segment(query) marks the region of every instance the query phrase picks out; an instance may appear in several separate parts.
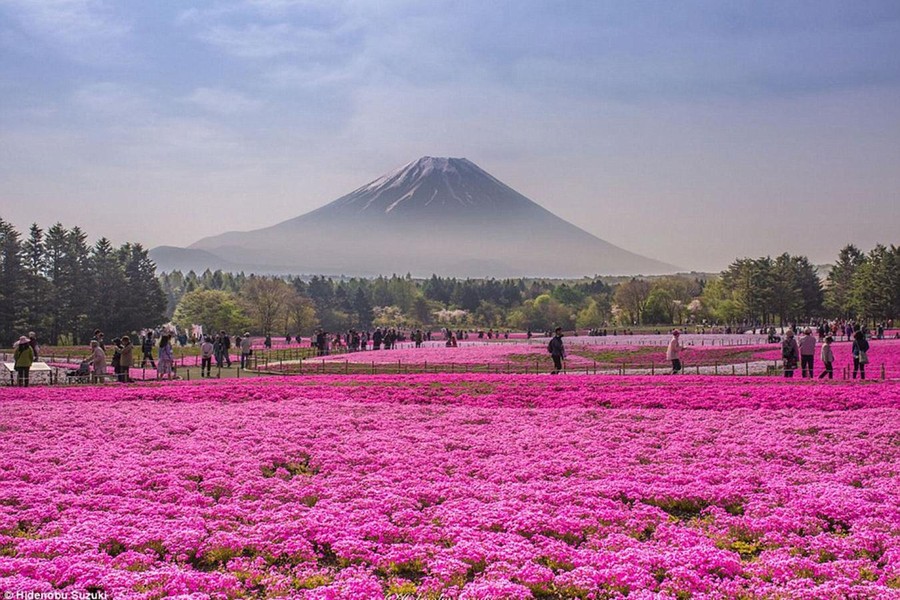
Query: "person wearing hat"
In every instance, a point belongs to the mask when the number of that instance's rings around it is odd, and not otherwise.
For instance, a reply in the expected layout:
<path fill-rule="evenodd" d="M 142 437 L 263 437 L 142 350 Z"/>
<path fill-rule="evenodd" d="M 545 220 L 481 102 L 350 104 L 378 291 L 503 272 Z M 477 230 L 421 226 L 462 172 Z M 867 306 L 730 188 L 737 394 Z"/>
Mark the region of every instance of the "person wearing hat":
<path fill-rule="evenodd" d="M 34 353 L 28 337 L 21 336 L 15 345 L 14 356 L 14 367 L 16 374 L 16 385 L 22 387 L 28 387 L 29 379 L 29 372 L 34 360 Z"/>
<path fill-rule="evenodd" d="M 812 334 L 811 328 L 806 327 L 803 332 L 803 336 L 800 338 L 799 343 L 801 374 L 803 378 L 813 378 L 814 358 L 816 350 L 816 339 Z"/>
<path fill-rule="evenodd" d="M 249 358 L 252 354 L 252 345 L 249 332 L 245 332 L 244 336 L 240 339 L 241 361 L 241 369 L 246 369 L 249 363 Z"/>
<path fill-rule="evenodd" d="M 680 331 L 676 329 L 672 331 L 672 337 L 668 345 L 666 353 L 666 360 L 671 361 L 672 367 L 672 374 L 677 374 L 681 372 L 682 368 L 681 357 L 681 353 L 684 349 L 680 342 Z"/>
<path fill-rule="evenodd" d="M 548 345 L 548 351 L 550 354 L 554 364 L 554 369 L 550 374 L 558 374 L 562 369 L 562 362 L 565 357 L 565 352 L 562 339 L 562 331 L 560 327 L 555 328 L 555 334 Z"/>
<path fill-rule="evenodd" d="M 33 330 L 28 333 L 28 340 L 33 352 L 33 357 L 34 361 L 38 361 L 39 350 L 39 346 L 36 338 L 36 334 Z"/>
<path fill-rule="evenodd" d="M 782 357 L 784 365 L 784 376 L 791 379 L 796 368 L 799 360 L 799 347 L 794 337 L 794 333 L 792 329 L 788 329 L 782 342 Z"/>

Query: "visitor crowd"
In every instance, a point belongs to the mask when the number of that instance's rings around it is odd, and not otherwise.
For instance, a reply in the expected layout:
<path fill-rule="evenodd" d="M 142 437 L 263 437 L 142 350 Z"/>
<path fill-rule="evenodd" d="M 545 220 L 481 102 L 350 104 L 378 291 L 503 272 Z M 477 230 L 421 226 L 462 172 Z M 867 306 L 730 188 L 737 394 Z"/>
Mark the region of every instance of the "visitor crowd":
<path fill-rule="evenodd" d="M 104 333 L 97 329 L 90 341 L 90 350 L 77 369 L 66 373 L 71 376 L 88 378 L 93 382 L 103 382 L 108 378 L 107 367 L 111 365 L 115 381 L 126 383 L 131 382 L 130 370 L 136 366 L 136 342 L 140 353 L 140 368 L 149 367 L 156 370 L 158 379 L 176 379 L 176 364 L 173 345 L 199 344 L 202 377 L 210 377 L 213 361 L 218 369 L 232 367 L 232 350 L 239 354 L 241 369 L 251 368 L 254 344 L 248 331 L 231 337 L 226 331 L 195 337 L 165 329 L 143 330 L 136 341 L 130 335 L 115 338 L 107 346 Z M 789 325 L 780 332 L 772 325 L 754 326 L 751 331 L 766 334 L 769 343 L 780 343 L 785 377 L 791 378 L 799 366 L 803 378 L 813 378 L 817 351 L 824 368 L 817 377 L 834 379 L 834 354 L 832 345 L 836 339 L 852 340 L 853 378 L 865 379 L 869 355 L 869 331 L 858 323 L 848 320 L 814 322 L 803 329 L 799 339 L 795 335 L 797 325 Z M 433 339 L 432 331 L 419 329 L 404 331 L 398 328 L 376 327 L 373 331 L 350 329 L 344 333 L 333 334 L 319 327 L 308 341 L 316 356 L 326 356 L 334 351 L 349 352 L 388 350 L 394 349 L 398 342 L 414 342 L 416 348 Z M 29 386 L 29 370 L 39 358 L 40 348 L 34 331 L 14 342 L 13 353 L 16 386 Z M 475 336 L 479 339 L 509 339 L 511 333 L 492 329 L 468 331 L 443 328 L 440 333 L 447 347 L 456 347 L 459 341 Z M 562 371 L 565 357 L 561 327 L 552 333 L 544 331 L 543 336 L 551 338 L 547 348 L 554 364 L 552 374 Z M 672 374 L 683 373 L 681 331 L 674 329 L 666 349 L 666 360 L 672 363 Z M 893 330 L 893 320 L 877 323 L 873 338 L 883 339 L 886 331 Z M 303 337 L 285 334 L 285 345 L 304 345 Z M 596 328 L 586 332 L 591 336 L 609 336 L 608 330 Z M 265 335 L 262 346 L 270 350 L 273 344 L 271 335 Z M 534 333 L 530 329 L 525 333 L 528 340 Z M 622 335 L 633 333 L 623 328 Z M 619 331 L 613 328 L 612 335 L 618 335 Z"/>

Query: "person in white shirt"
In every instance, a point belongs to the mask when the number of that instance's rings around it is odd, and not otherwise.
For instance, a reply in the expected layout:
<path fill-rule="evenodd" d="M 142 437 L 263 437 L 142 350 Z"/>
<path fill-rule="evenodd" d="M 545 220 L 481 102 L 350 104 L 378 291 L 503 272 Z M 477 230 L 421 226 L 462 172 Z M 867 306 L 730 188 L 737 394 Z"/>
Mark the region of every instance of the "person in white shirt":
<path fill-rule="evenodd" d="M 249 365 L 249 358 L 252 354 L 252 345 L 249 332 L 246 332 L 240 342 L 241 360 L 241 368 L 246 369 Z"/>
<path fill-rule="evenodd" d="M 200 347 L 201 353 L 201 377 L 211 377 L 211 364 L 214 353 L 214 345 L 210 340 L 209 336 L 205 336 Z"/>
<path fill-rule="evenodd" d="M 819 379 L 825 378 L 826 376 L 830 379 L 833 379 L 833 366 L 834 356 L 831 344 L 833 341 L 833 336 L 827 336 L 821 350 L 821 359 L 824 365 L 824 371 L 820 374 Z"/>
<path fill-rule="evenodd" d="M 676 329 L 672 333 L 672 337 L 668 345 L 666 353 L 666 359 L 672 362 L 672 374 L 677 374 L 681 372 L 682 368 L 681 357 L 681 353 L 684 349 L 680 342 L 680 331 Z"/>

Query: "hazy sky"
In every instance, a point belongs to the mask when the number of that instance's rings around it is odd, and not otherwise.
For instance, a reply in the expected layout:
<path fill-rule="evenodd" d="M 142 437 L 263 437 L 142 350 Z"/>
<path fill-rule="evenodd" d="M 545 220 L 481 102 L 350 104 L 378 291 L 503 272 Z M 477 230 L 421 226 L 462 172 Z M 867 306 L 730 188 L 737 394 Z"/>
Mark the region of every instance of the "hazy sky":
<path fill-rule="evenodd" d="M 238 0 L 215 2 L 169 2 L 81 0 L 0 0 L 0 216 L 25 230 L 30 223 L 80 225 L 92 235 L 156 245 L 186 245 L 205 235 L 269 225 L 312 210 L 421 155 L 466 157 L 543 206 L 600 237 L 635 252 L 691 268 L 718 270 L 736 257 L 801 252 L 819 263 L 832 260 L 841 246 L 852 241 L 867 250 L 877 241 L 900 244 L 900 1 L 617 1 Z M 347 233 L 358 241 L 366 232 Z"/>

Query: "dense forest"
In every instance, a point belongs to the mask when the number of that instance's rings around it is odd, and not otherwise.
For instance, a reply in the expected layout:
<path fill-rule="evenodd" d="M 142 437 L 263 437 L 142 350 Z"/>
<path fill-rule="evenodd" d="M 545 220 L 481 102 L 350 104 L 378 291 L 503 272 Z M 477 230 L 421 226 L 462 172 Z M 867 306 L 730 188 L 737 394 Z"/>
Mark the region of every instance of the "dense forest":
<path fill-rule="evenodd" d="M 333 331 L 376 326 L 421 327 L 453 327 L 548 330 L 556 326 L 572 329 L 698 324 L 747 325 L 796 323 L 828 318 L 848 318 L 865 322 L 886 321 L 900 313 L 900 248 L 878 245 L 867 255 L 850 244 L 842 250 L 824 282 L 806 257 L 783 254 L 775 258 L 737 259 L 720 276 L 670 276 L 624 279 L 620 278 L 555 281 L 523 279 L 458 279 L 435 276 L 422 280 L 397 275 L 372 279 L 311 277 L 270 278 L 218 272 L 163 274 L 160 279 L 167 298 L 167 311 L 178 325 L 197 323 L 228 330 L 249 328 L 256 333 L 287 334 L 307 333 L 317 326 Z"/>
<path fill-rule="evenodd" d="M 55 224 L 45 232 L 34 224 L 25 237 L 0 218 L 0 344 L 8 346 L 14 338 L 30 330 L 38 331 L 40 340 L 53 344 L 86 342 L 96 327 L 114 336 L 172 322 L 183 329 L 199 323 L 208 330 L 249 330 L 256 334 L 308 334 L 318 326 L 333 332 L 377 326 L 439 328 L 487 328 L 543 331 L 558 326 L 581 329 L 699 324 L 749 326 L 805 322 L 827 318 L 853 319 L 871 323 L 893 319 L 900 313 L 900 247 L 879 245 L 866 254 L 850 244 L 841 250 L 824 281 L 806 257 L 788 255 L 737 259 L 718 276 L 678 275 L 644 278 L 598 278 L 564 281 L 524 279 L 461 279 L 433 276 L 427 280 L 395 275 L 375 278 L 275 277 L 216 272 L 156 274 L 154 264 L 141 244 L 126 243 L 115 249 L 105 237 L 90 246 L 83 230 Z"/>
<path fill-rule="evenodd" d="M 67 229 L 58 223 L 45 231 L 33 224 L 25 238 L 11 225 L 0 218 L 0 345 L 7 347 L 20 335 L 30 330 L 36 331 L 42 342 L 53 344 L 67 343 L 76 344 L 83 343 L 90 338 L 95 328 L 117 333 L 132 332 L 157 325 L 165 320 L 165 297 L 155 273 L 155 266 L 142 246 L 136 243 L 126 243 L 115 249 L 105 237 L 89 247 L 86 234 L 78 227 Z"/>

